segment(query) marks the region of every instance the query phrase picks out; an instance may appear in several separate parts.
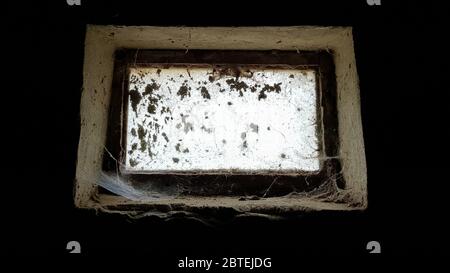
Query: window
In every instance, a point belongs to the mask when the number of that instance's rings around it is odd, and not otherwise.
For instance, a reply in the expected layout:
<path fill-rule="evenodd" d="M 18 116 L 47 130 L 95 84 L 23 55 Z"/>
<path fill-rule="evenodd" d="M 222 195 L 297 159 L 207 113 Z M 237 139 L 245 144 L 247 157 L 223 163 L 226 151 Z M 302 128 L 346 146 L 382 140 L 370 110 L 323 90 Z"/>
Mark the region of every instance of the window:
<path fill-rule="evenodd" d="M 327 52 L 267 51 L 219 51 L 203 50 L 181 51 L 136 49 L 116 51 L 115 70 L 113 84 L 108 149 L 114 156 L 104 152 L 106 169 L 115 173 L 118 160 L 120 173 L 139 183 L 155 183 L 159 180 L 184 189 L 179 195 L 251 195 L 267 197 L 285 195 L 293 191 L 300 192 L 311 191 L 327 181 L 326 177 L 340 173 L 339 160 L 335 160 L 339 142 L 337 136 L 334 67 L 331 54 Z M 343 179 L 339 178 L 339 185 L 343 184 Z"/>
<path fill-rule="evenodd" d="M 347 27 L 220 27 L 216 28 L 87 26 L 83 86 L 80 111 L 81 126 L 75 187 L 75 204 L 81 208 L 101 208 L 111 211 L 155 211 L 162 214 L 161 208 L 173 208 L 184 211 L 197 211 L 211 207 L 233 208 L 237 211 L 278 214 L 289 211 L 318 210 L 343 210 L 364 209 L 367 205 L 367 181 L 359 102 L 359 91 L 351 29 Z"/>
<path fill-rule="evenodd" d="M 317 113 L 316 74 L 314 70 L 271 67 L 253 67 L 238 66 L 231 68 L 227 65 L 206 67 L 192 67 L 192 63 L 185 66 L 157 66 L 129 68 L 125 124 L 127 124 L 125 141 L 124 166 L 123 171 L 134 172 L 197 172 L 201 173 L 270 172 L 313 172 L 320 170 Z"/>

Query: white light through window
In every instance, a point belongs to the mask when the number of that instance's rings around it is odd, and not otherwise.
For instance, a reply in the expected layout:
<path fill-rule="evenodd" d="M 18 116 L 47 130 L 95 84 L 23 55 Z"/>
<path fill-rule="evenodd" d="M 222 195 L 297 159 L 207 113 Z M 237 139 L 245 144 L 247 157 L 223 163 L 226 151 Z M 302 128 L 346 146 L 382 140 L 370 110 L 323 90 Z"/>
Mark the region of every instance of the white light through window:
<path fill-rule="evenodd" d="M 317 132 L 317 103 L 316 76 L 314 70 L 240 67 L 238 73 L 220 73 L 212 67 L 154 67 L 132 68 L 130 72 L 129 85 L 130 94 L 128 102 L 125 171 L 151 173 L 190 172 L 213 173 L 232 172 L 275 172 L 279 173 L 296 172 L 311 172 L 320 170 L 319 149 L 319 140 Z"/>

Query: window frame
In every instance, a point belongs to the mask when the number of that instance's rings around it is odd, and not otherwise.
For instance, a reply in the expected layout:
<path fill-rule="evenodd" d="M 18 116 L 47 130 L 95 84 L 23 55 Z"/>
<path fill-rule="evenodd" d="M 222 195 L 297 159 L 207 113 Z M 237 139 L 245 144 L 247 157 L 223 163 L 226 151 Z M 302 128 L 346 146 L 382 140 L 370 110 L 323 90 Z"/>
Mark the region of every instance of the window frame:
<path fill-rule="evenodd" d="M 254 195 L 264 197 L 281 196 L 294 192 L 310 192 L 323 184 L 331 177 L 335 177 L 338 188 L 345 188 L 344 178 L 338 175 L 341 171 L 341 163 L 338 157 L 339 147 L 336 79 L 333 52 L 324 50 L 310 51 L 241 50 L 161 50 L 139 49 L 119 49 L 115 51 L 114 64 L 106 143 L 107 152 L 103 152 L 103 170 L 109 172 L 119 172 L 124 149 L 121 149 L 121 143 L 126 143 L 126 114 L 128 103 L 129 68 L 159 65 L 210 65 L 234 66 L 243 65 L 297 67 L 314 69 L 316 73 L 318 134 L 320 142 L 322 162 L 320 171 L 313 173 L 307 173 L 283 174 L 279 173 L 255 174 L 234 173 L 230 174 L 200 174 L 185 173 L 151 174 L 120 174 L 133 183 L 153 183 L 164 191 L 164 185 L 176 183 L 185 189 L 184 194 L 195 196 L 214 196 L 218 195 L 229 196 Z"/>

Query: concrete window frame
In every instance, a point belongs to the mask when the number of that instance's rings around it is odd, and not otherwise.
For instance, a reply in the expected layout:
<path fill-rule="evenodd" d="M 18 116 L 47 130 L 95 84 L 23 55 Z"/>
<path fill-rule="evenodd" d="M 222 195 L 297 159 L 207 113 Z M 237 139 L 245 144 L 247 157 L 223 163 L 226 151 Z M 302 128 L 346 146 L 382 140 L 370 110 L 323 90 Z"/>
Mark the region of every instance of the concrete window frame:
<path fill-rule="evenodd" d="M 110 212 L 137 211 L 159 211 L 162 207 L 185 211 L 197 210 L 201 208 L 231 208 L 240 212 L 282 214 L 283 212 L 321 210 L 336 210 L 340 211 L 361 210 L 367 208 L 367 176 L 360 108 L 360 95 L 351 27 L 162 27 L 140 26 L 106 26 L 88 25 L 86 32 L 83 83 L 80 111 L 81 125 L 74 193 L 75 206 L 79 208 L 101 209 Z M 237 50 L 278 50 L 317 51 L 326 50 L 332 52 L 335 66 L 338 117 L 339 155 L 343 176 L 346 182 L 344 189 L 335 188 L 332 194 L 320 194 L 316 196 L 294 195 L 247 200 L 243 202 L 235 197 L 194 197 L 184 196 L 173 199 L 141 202 L 128 200 L 122 197 L 99 193 L 97 183 L 102 170 L 102 162 L 108 126 L 108 117 L 114 70 L 114 53 L 120 48 L 188 50 L 192 49 Z"/>

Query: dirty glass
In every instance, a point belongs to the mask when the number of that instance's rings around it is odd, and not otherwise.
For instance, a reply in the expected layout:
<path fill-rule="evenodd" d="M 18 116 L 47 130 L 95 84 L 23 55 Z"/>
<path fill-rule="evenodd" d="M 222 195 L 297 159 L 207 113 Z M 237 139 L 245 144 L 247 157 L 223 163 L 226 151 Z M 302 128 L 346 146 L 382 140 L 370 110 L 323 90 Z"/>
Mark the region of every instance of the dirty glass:
<path fill-rule="evenodd" d="M 222 73 L 215 67 L 172 67 L 136 67 L 130 69 L 126 118 L 125 159 L 124 170 L 133 173 L 160 173 L 183 172 L 215 173 L 266 172 L 284 173 L 293 172 L 314 172 L 320 169 L 320 145 L 318 129 L 316 78 L 316 70 L 302 69 L 238 67 L 236 73 Z"/>

